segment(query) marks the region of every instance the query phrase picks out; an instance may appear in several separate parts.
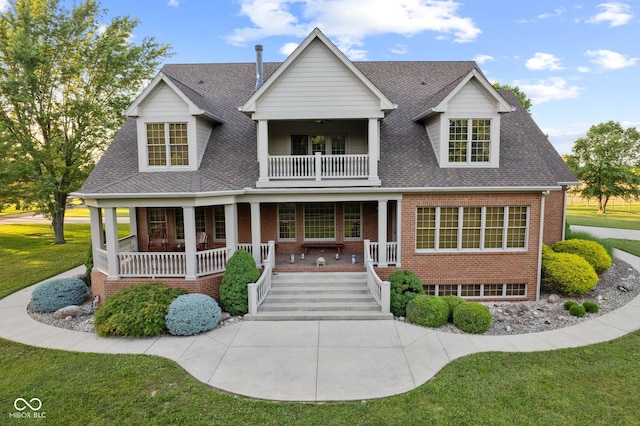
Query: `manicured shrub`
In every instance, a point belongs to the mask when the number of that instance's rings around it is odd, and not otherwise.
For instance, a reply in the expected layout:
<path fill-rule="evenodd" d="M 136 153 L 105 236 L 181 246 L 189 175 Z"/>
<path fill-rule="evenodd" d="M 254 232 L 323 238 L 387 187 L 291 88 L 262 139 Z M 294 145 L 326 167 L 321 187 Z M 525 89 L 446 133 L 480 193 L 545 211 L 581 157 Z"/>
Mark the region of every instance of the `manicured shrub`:
<path fill-rule="evenodd" d="M 581 305 L 575 304 L 577 305 L 572 305 L 569 310 L 570 315 L 578 317 L 582 317 L 585 315 L 586 311 L 585 307 Z"/>
<path fill-rule="evenodd" d="M 578 255 L 569 253 L 554 253 L 553 255 L 543 256 L 542 263 L 543 285 L 548 291 L 555 293 L 562 293 L 569 296 L 574 296 L 584 294 L 591 290 L 597 283 L 599 279 L 593 268 L 588 262 Z"/>
<path fill-rule="evenodd" d="M 550 256 L 554 255 L 555 253 L 551 247 L 545 244 L 543 244 L 542 251 L 542 255 L 543 259 L 547 258 Z"/>
<path fill-rule="evenodd" d="M 118 292 L 112 296 L 100 307 L 96 311 L 94 316 L 96 333 L 101 336 L 119 336 L 138 337 L 157 336 L 163 334 L 166 330 L 166 324 L 165 317 L 169 307 L 175 298 L 186 293 L 183 289 L 171 289 L 160 283 L 148 283 L 128 288 Z"/>
<path fill-rule="evenodd" d="M 441 300 L 442 299 L 446 302 L 447 302 L 449 309 L 448 322 L 453 322 L 453 313 L 456 308 L 460 305 L 467 302 L 463 299 L 464 298 L 454 295 L 448 295 L 444 296 L 441 296 Z"/>
<path fill-rule="evenodd" d="M 453 319 L 454 325 L 464 332 L 475 334 L 482 333 L 490 329 L 492 322 L 491 314 L 488 307 L 476 302 L 467 302 L 457 307 L 454 312 Z"/>
<path fill-rule="evenodd" d="M 417 295 L 407 303 L 406 310 L 406 317 L 407 321 L 416 324 L 429 327 L 440 327 L 446 323 L 449 313 L 449 306 L 446 301 L 439 297 L 423 295 Z"/>
<path fill-rule="evenodd" d="M 570 301 L 566 301 L 563 306 L 565 310 L 569 310 L 571 306 L 576 305 L 578 304 L 574 301 L 568 300 Z"/>
<path fill-rule="evenodd" d="M 215 328 L 221 320 L 221 310 L 216 301 L 212 298 L 203 294 L 185 294 L 177 297 L 170 305 L 167 313 L 165 317 L 167 329 L 171 334 L 185 336 L 197 334 Z"/>
<path fill-rule="evenodd" d="M 598 274 L 602 273 L 611 267 L 612 263 L 612 259 L 603 246 L 596 242 L 580 239 L 572 239 L 570 240 L 560 241 L 553 245 L 553 249 L 555 252 L 564 253 L 571 253 L 579 255 L 591 265 Z"/>
<path fill-rule="evenodd" d="M 243 315 L 248 312 L 248 293 L 247 284 L 255 282 L 260 278 L 260 273 L 251 254 L 243 249 L 238 249 L 227 262 L 226 268 L 220 288 L 220 301 L 223 309 L 232 316 Z"/>
<path fill-rule="evenodd" d="M 64 307 L 71 305 L 81 305 L 85 300 L 88 290 L 87 286 L 82 280 L 75 278 L 61 278 L 44 282 L 35 288 L 31 297 L 31 306 L 35 311 L 44 312 L 53 312 Z"/>
<path fill-rule="evenodd" d="M 613 245 L 611 241 L 607 239 L 599 238 L 587 232 L 579 231 L 572 231 L 565 234 L 565 240 L 575 239 L 579 239 L 591 241 L 595 241 L 596 242 L 605 248 L 609 257 L 614 258 L 614 249 Z"/>
<path fill-rule="evenodd" d="M 392 313 L 397 317 L 401 317 L 406 315 L 406 307 L 408 302 L 415 297 L 420 294 L 424 295 L 425 293 L 419 278 L 412 272 L 408 270 L 397 270 L 389 277 L 390 287 L 390 308 Z"/>
<path fill-rule="evenodd" d="M 582 306 L 584 307 L 586 312 L 589 313 L 596 313 L 599 311 L 599 307 L 597 303 L 589 301 L 585 301 Z"/>

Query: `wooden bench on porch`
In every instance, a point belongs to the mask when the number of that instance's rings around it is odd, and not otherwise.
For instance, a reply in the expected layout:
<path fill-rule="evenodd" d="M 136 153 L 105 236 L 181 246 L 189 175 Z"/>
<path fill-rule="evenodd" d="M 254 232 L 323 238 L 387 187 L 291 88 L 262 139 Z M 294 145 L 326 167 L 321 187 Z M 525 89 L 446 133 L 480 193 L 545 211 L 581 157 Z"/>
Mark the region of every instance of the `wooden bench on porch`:
<path fill-rule="evenodd" d="M 304 251 L 305 257 L 308 253 L 309 248 L 318 248 L 322 249 L 333 248 L 337 249 L 339 256 L 341 253 L 341 251 L 344 246 L 344 243 L 328 241 L 322 241 L 320 242 L 308 242 L 301 244 Z"/>

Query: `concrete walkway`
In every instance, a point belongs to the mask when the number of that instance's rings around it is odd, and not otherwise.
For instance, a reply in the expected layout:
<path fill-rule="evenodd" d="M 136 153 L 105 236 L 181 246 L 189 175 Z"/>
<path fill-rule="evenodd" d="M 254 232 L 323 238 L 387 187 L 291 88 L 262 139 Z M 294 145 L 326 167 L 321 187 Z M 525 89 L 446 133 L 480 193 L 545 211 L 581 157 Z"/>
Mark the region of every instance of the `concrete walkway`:
<path fill-rule="evenodd" d="M 571 229 L 575 231 L 586 232 L 599 238 L 612 238 L 619 239 L 640 240 L 640 230 L 635 230 L 621 229 L 611 228 L 595 227 L 587 226 L 571 225 Z"/>
<path fill-rule="evenodd" d="M 440 332 L 395 321 L 338 321 L 244 322 L 191 337 L 163 337 L 143 339 L 100 338 L 90 333 L 76 332 L 42 324 L 29 317 L 26 311 L 34 285 L 0 300 L 0 337 L 33 346 L 83 352 L 144 354 L 162 356 L 174 360 L 194 377 L 215 388 L 251 397 L 272 400 L 303 401 L 357 400 L 382 397 L 406 392 L 422 385 L 452 360 L 473 353 L 488 351 L 523 352 L 549 350 L 587 345 L 607 341 L 640 329 L 640 296 L 622 308 L 578 325 L 546 332 L 508 336 L 481 336 Z M 615 252 L 617 256 L 640 271 L 640 259 L 622 252 Z M 82 267 L 65 273 L 70 276 L 83 271 Z"/>

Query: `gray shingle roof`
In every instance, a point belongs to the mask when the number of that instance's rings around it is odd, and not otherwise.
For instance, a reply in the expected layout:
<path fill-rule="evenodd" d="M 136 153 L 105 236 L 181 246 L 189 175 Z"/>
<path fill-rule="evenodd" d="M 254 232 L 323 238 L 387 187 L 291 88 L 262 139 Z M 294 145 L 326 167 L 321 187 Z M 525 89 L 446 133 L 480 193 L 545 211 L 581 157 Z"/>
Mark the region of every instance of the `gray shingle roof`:
<path fill-rule="evenodd" d="M 381 157 L 379 172 L 383 188 L 430 187 L 531 187 L 552 186 L 576 180 L 543 133 L 511 93 L 501 92 L 507 101 L 517 107 L 516 111 L 502 116 L 500 168 L 439 168 L 424 126 L 412 119 L 438 103 L 454 88 L 458 81 L 476 67 L 474 62 L 434 61 L 428 62 L 355 62 L 357 66 L 398 108 L 381 121 Z M 254 188 L 259 175 L 256 144 L 256 124 L 238 109 L 255 91 L 255 63 L 228 63 L 224 64 L 184 64 L 166 65 L 161 69 L 196 104 L 225 122 L 215 126 L 198 172 L 138 172 L 135 118 L 128 119 L 78 193 L 83 194 L 187 193 L 238 190 L 248 187 Z M 280 64 L 264 63 L 265 78 L 269 78 Z"/>

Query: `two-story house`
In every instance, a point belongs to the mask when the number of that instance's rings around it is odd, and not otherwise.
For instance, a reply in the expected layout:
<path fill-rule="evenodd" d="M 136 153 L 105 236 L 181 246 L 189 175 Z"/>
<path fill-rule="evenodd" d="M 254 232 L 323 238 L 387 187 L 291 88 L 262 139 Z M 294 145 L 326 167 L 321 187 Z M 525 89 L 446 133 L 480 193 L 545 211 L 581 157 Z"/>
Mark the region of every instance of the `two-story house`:
<path fill-rule="evenodd" d="M 407 61 L 352 62 L 319 30 L 315 29 L 283 63 L 262 63 L 262 47 L 256 46 L 257 62 L 166 65 L 126 111 L 127 120 L 77 195 L 90 207 L 94 256 L 93 289 L 103 300 L 115 291 L 151 279 L 216 296 L 227 258 L 239 247 L 250 250 L 259 266 L 270 256 L 273 271 L 365 271 L 364 260 L 370 259 L 378 276 L 385 279 L 398 267 L 416 272 L 429 294 L 454 294 L 479 300 L 534 300 L 539 296 L 541 246 L 563 239 L 566 188 L 577 180 L 512 92 L 496 91 L 474 62 Z M 116 209 L 130 208 L 131 236 L 118 240 Z M 327 265 L 319 267 L 313 262 L 322 255 Z"/>

